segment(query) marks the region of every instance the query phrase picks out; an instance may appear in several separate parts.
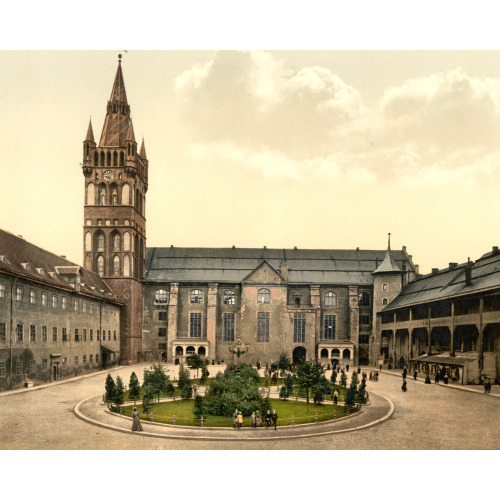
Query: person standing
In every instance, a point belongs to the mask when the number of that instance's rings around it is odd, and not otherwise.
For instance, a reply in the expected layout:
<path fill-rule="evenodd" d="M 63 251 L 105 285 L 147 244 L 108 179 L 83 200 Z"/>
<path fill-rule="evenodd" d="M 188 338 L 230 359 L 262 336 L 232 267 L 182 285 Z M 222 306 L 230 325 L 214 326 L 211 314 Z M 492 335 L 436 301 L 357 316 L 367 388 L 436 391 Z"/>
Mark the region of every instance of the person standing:
<path fill-rule="evenodd" d="M 346 364 L 346 371 L 349 372 L 349 364 Z"/>
<path fill-rule="evenodd" d="M 255 412 L 252 412 L 251 417 L 251 424 L 252 428 L 255 428 L 256 426 L 256 416 Z"/>
<path fill-rule="evenodd" d="M 262 424 L 261 420 L 260 411 L 258 410 L 256 410 L 256 427 L 259 426 L 259 428 Z"/>
<path fill-rule="evenodd" d="M 443 378 L 444 384 L 448 384 L 449 378 L 447 373 L 446 371 Z"/>
<path fill-rule="evenodd" d="M 407 383 L 405 378 L 403 381 L 402 387 L 401 387 L 403 392 L 406 392 L 407 390 Z"/>
<path fill-rule="evenodd" d="M 132 431 L 143 431 L 143 428 L 140 419 L 140 415 L 136 408 L 134 406 L 133 410 L 132 415 L 133 420 Z"/>
<path fill-rule="evenodd" d="M 236 409 L 233 415 L 233 428 L 236 428 L 238 423 L 238 409 Z"/>
<path fill-rule="evenodd" d="M 333 393 L 333 396 L 334 404 L 337 405 L 339 393 L 338 392 L 336 388 Z"/>
<path fill-rule="evenodd" d="M 439 373 L 440 372 L 436 371 L 435 378 L 435 382 L 436 384 L 439 383 L 440 378 Z"/>
<path fill-rule="evenodd" d="M 271 419 L 272 423 L 274 426 L 275 430 L 277 430 L 277 425 L 278 415 L 274 409 L 272 411 Z"/>
<path fill-rule="evenodd" d="M 417 370 L 415 370 L 413 376 L 414 376 L 414 380 L 417 380 Z"/>
<path fill-rule="evenodd" d="M 238 412 L 237 420 L 238 430 L 240 430 L 243 423 L 243 417 L 240 410 L 239 414 Z"/>

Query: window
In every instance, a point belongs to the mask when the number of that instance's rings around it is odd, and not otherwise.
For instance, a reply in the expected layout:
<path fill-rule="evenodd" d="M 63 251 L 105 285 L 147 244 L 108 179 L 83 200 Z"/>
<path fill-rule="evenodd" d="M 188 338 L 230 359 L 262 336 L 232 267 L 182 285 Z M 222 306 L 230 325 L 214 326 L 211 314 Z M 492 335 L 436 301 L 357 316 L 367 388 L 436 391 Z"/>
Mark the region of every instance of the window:
<path fill-rule="evenodd" d="M 190 337 L 201 337 L 201 321 L 202 317 L 201 313 L 190 313 Z"/>
<path fill-rule="evenodd" d="M 0 377 L 5 377 L 6 375 L 6 362 L 0 362 Z"/>
<path fill-rule="evenodd" d="M 75 366 L 78 366 L 79 362 L 79 360 L 78 356 L 75 356 L 74 358 L 74 362 Z"/>
<path fill-rule="evenodd" d="M 30 325 L 30 342 L 34 343 L 35 341 L 36 343 L 36 329 L 35 325 Z"/>
<path fill-rule="evenodd" d="M 91 313 L 92 315 L 93 311 L 93 303 L 90 303 L 89 306 L 89 313 Z"/>
<path fill-rule="evenodd" d="M 370 297 L 368 293 L 366 292 L 360 292 L 358 296 L 359 304 L 357 305 L 362 306 L 370 306 Z"/>
<path fill-rule="evenodd" d="M 158 320 L 161 321 L 166 321 L 167 319 L 167 312 L 165 311 L 159 311 L 158 316 Z"/>
<path fill-rule="evenodd" d="M 335 339 L 336 316 L 334 315 L 324 315 L 323 328 L 323 339 Z"/>
<path fill-rule="evenodd" d="M 225 292 L 224 293 L 224 304 L 227 305 L 234 305 L 236 300 L 236 296 L 235 292 L 231 291 L 227 291 Z"/>
<path fill-rule="evenodd" d="M 23 326 L 22 324 L 18 324 L 16 329 L 17 337 L 17 342 L 23 342 Z"/>
<path fill-rule="evenodd" d="M 167 335 L 167 328 L 162 327 L 158 329 L 158 336 L 162 337 L 166 337 Z"/>
<path fill-rule="evenodd" d="M 96 341 L 100 341 L 100 330 L 97 330 L 96 333 Z"/>
<path fill-rule="evenodd" d="M 388 300 L 389 299 L 385 298 L 383 300 L 383 305 L 387 305 L 388 304 Z"/>
<path fill-rule="evenodd" d="M 57 327 L 53 327 L 53 342 L 57 342 L 58 338 Z"/>
<path fill-rule="evenodd" d="M 388 284 L 383 284 L 382 286 L 382 290 L 387 291 L 388 289 Z"/>
<path fill-rule="evenodd" d="M 67 302 L 67 298 L 65 297 L 61 297 L 61 307 L 62 309 L 66 309 Z"/>
<path fill-rule="evenodd" d="M 101 187 L 99 190 L 99 203 L 101 206 L 106 204 L 106 191 L 104 187 Z"/>
<path fill-rule="evenodd" d="M 79 342 L 80 341 L 79 330 L 77 329 L 75 329 L 75 342 Z"/>
<path fill-rule="evenodd" d="M 93 341 L 93 329 L 90 329 L 89 335 L 89 339 L 92 343 Z"/>
<path fill-rule="evenodd" d="M 201 304 L 202 302 L 202 292 L 199 290 L 192 290 L 190 296 L 190 302 L 192 303 Z"/>
<path fill-rule="evenodd" d="M 53 295 L 52 300 L 52 307 L 55 308 L 56 308 L 58 303 L 57 296 L 58 295 Z"/>
<path fill-rule="evenodd" d="M 259 304 L 270 303 L 270 291 L 267 289 L 260 289 L 258 292 L 258 296 L 257 301 Z"/>
<path fill-rule="evenodd" d="M 370 323 L 370 316 L 366 314 L 360 314 L 359 317 L 359 325 L 369 325 Z"/>
<path fill-rule="evenodd" d="M 98 363 L 99 363 L 99 354 L 96 354 L 95 357 L 95 362 Z"/>
<path fill-rule="evenodd" d="M 155 303 L 167 303 L 168 299 L 168 294 L 166 290 L 160 289 L 162 290 L 157 290 L 155 293 Z"/>
<path fill-rule="evenodd" d="M 85 355 L 83 355 L 83 359 L 82 361 L 84 365 L 87 363 L 87 356 Z"/>
<path fill-rule="evenodd" d="M 115 341 L 117 340 L 117 336 L 116 331 L 113 331 L 113 340 Z"/>
<path fill-rule="evenodd" d="M 100 251 L 104 251 L 105 247 L 105 238 L 103 234 L 102 233 L 98 235 L 97 240 L 97 250 Z"/>
<path fill-rule="evenodd" d="M 77 298 L 76 300 L 75 298 L 74 305 L 74 310 L 77 311 L 78 311 L 79 307 Z"/>
<path fill-rule="evenodd" d="M 34 373 L 36 367 L 36 363 L 35 360 L 30 360 L 30 366 L 29 371 L 30 373 Z"/>
<path fill-rule="evenodd" d="M 42 370 L 45 371 L 48 369 L 48 360 L 46 359 L 42 359 Z"/>
<path fill-rule="evenodd" d="M 116 188 L 115 187 L 112 191 L 112 205 L 117 205 L 118 203 L 118 197 Z"/>
<path fill-rule="evenodd" d="M 324 306 L 327 307 L 335 307 L 337 306 L 336 299 L 336 294 L 333 292 L 326 292 L 324 296 Z"/>
<path fill-rule="evenodd" d="M 47 304 L 48 298 L 47 293 L 42 293 L 42 306 L 47 306 Z"/>
<path fill-rule="evenodd" d="M 114 274 L 118 274 L 120 271 L 120 260 L 118 256 L 116 254 L 113 259 L 113 272 Z"/>
<path fill-rule="evenodd" d="M 89 362 L 91 366 L 93 363 L 93 354 L 90 354 L 89 357 Z"/>
<path fill-rule="evenodd" d="M 22 375 L 23 373 L 23 362 L 19 360 L 18 360 L 16 364 L 16 375 Z"/>
<path fill-rule="evenodd" d="M 32 290 L 30 292 L 30 302 L 31 304 L 35 304 L 36 302 L 36 291 Z"/>
<path fill-rule="evenodd" d="M 234 331 L 235 315 L 233 314 L 224 314 L 223 317 L 223 341 L 234 341 Z"/>
<path fill-rule="evenodd" d="M 257 342 L 269 342 L 269 312 L 258 312 L 258 329 Z"/>
<path fill-rule="evenodd" d="M 368 344 L 369 342 L 369 334 L 359 334 L 359 344 Z"/>
<path fill-rule="evenodd" d="M 85 236 L 85 250 L 87 251 L 91 251 L 91 233 L 89 232 L 87 232 Z"/>
<path fill-rule="evenodd" d="M 103 276 L 104 272 L 104 259 L 102 255 L 99 255 L 97 259 L 97 271 L 100 276 Z"/>
<path fill-rule="evenodd" d="M 108 331 L 108 341 L 111 341 L 111 331 Z"/>
<path fill-rule="evenodd" d="M 87 187 L 87 205 L 94 205 L 95 201 L 95 189 L 94 184 L 90 183 L 89 183 Z"/>
<path fill-rule="evenodd" d="M 46 343 L 48 339 L 47 330 L 47 326 L 42 326 L 42 342 Z"/>
<path fill-rule="evenodd" d="M 22 301 L 22 291 L 23 291 L 21 287 L 16 287 L 16 301 Z"/>
<path fill-rule="evenodd" d="M 119 234 L 115 234 L 113 238 L 113 248 L 119 250 L 120 250 L 120 236 Z"/>
<path fill-rule="evenodd" d="M 305 342 L 305 313 L 295 313 L 293 318 L 294 324 L 294 342 Z"/>
<path fill-rule="evenodd" d="M 1 283 L 0 284 L 0 298 L 5 298 L 5 284 Z"/>
<path fill-rule="evenodd" d="M 0 342 L 6 342 L 6 327 L 5 323 L 0 323 Z"/>
<path fill-rule="evenodd" d="M 68 341 L 67 330 L 64 326 L 62 329 L 62 341 L 64 342 Z"/>

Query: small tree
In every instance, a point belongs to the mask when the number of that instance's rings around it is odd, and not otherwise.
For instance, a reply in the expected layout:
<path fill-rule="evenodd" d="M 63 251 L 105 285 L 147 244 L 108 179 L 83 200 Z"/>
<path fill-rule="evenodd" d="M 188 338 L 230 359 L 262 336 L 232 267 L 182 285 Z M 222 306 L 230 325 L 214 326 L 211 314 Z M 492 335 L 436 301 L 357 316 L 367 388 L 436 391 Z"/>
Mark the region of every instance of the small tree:
<path fill-rule="evenodd" d="M 287 400 L 290 395 L 290 393 L 287 386 L 285 385 L 283 385 L 280 390 L 279 395 L 280 399 Z"/>
<path fill-rule="evenodd" d="M 342 373 L 340 380 L 340 386 L 346 388 L 347 386 L 347 377 L 345 373 Z"/>
<path fill-rule="evenodd" d="M 345 406 L 348 411 L 349 411 L 354 407 L 355 403 L 355 395 L 356 395 L 355 391 L 351 388 L 348 389 L 345 399 Z"/>
<path fill-rule="evenodd" d="M 182 391 L 183 386 L 187 384 L 191 385 L 190 384 L 190 379 L 188 370 L 184 368 L 183 364 L 180 364 L 179 368 L 178 377 L 178 386 Z"/>
<path fill-rule="evenodd" d="M 300 387 L 306 391 L 306 395 L 308 408 L 309 411 L 309 397 L 310 389 L 318 384 L 323 373 L 323 366 L 319 362 L 315 361 L 303 361 L 297 365 L 295 374 L 297 383 Z"/>
<path fill-rule="evenodd" d="M 336 384 L 337 376 L 337 371 L 334 369 L 333 368 L 332 374 L 330 379 L 332 383 L 333 384 L 335 385 Z"/>
<path fill-rule="evenodd" d="M 319 380 L 317 385 L 314 388 L 314 401 L 316 404 L 320 404 L 324 399 L 326 395 L 330 393 L 330 386 L 325 376 L 323 375 L 322 375 Z"/>
<path fill-rule="evenodd" d="M 366 380 L 363 378 L 360 385 L 358 392 L 358 396 L 359 398 L 362 402 L 366 402 Z"/>
<path fill-rule="evenodd" d="M 201 383 L 205 383 L 207 380 L 209 372 L 207 367 L 208 361 L 205 361 L 205 362 L 202 367 L 202 372 L 200 381 Z"/>
<path fill-rule="evenodd" d="M 134 400 L 134 403 L 138 398 L 139 400 L 140 390 L 140 385 L 137 376 L 134 371 L 133 373 L 132 371 L 129 382 L 129 399 Z"/>
<path fill-rule="evenodd" d="M 187 359 L 187 364 L 190 369 L 196 370 L 196 378 L 198 378 L 198 373 L 199 369 L 204 367 L 205 363 L 203 359 L 197 354 L 191 354 Z"/>
<path fill-rule="evenodd" d="M 151 410 L 151 404 L 155 396 L 154 391 L 154 390 L 151 386 L 147 385 L 143 387 L 143 412 L 148 414 Z"/>
<path fill-rule="evenodd" d="M 287 357 L 286 353 L 281 353 L 280 356 L 277 366 L 281 373 L 280 373 L 282 377 L 284 377 L 286 372 L 291 370 L 291 366 L 292 366 L 290 359 Z"/>
<path fill-rule="evenodd" d="M 194 400 L 193 413 L 198 419 L 207 414 L 207 410 L 202 396 L 198 395 L 197 395 Z"/>
<path fill-rule="evenodd" d="M 190 383 L 188 379 L 187 383 L 184 384 L 182 388 L 181 395 L 182 399 L 186 399 L 185 400 L 192 398 L 193 391 Z"/>
<path fill-rule="evenodd" d="M 105 399 L 107 402 L 111 402 L 114 400 L 114 396 L 116 388 L 116 385 L 111 375 L 111 374 L 108 373 L 105 383 Z"/>
<path fill-rule="evenodd" d="M 148 387 L 152 388 L 152 392 L 159 402 L 161 395 L 168 393 L 168 387 L 170 383 L 170 378 L 164 371 L 163 365 L 160 363 L 156 364 L 152 364 L 149 370 L 145 369 L 144 372 L 144 379 L 143 388 Z"/>
<path fill-rule="evenodd" d="M 115 389 L 114 394 L 113 401 L 116 405 L 120 405 L 123 403 L 124 399 L 124 387 L 122 379 L 120 376 L 117 376 Z"/>
<path fill-rule="evenodd" d="M 359 379 L 357 374 L 356 371 L 353 371 L 351 377 L 351 384 L 355 383 L 357 385 L 359 383 Z"/>

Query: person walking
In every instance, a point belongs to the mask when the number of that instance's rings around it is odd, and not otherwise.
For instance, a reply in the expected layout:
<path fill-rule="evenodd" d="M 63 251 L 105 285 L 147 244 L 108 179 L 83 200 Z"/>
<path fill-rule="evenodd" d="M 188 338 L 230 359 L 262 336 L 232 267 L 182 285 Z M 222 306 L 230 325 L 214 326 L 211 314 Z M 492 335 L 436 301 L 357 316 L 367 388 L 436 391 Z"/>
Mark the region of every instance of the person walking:
<path fill-rule="evenodd" d="M 431 381 L 429 373 L 427 373 L 425 379 L 425 384 L 431 384 Z"/>
<path fill-rule="evenodd" d="M 275 430 L 277 430 L 277 425 L 278 415 L 274 409 L 272 411 L 271 419 L 272 423 L 274 426 Z"/>
<path fill-rule="evenodd" d="M 132 415 L 133 420 L 132 431 L 143 431 L 143 428 L 140 419 L 140 415 L 137 409 L 134 406 L 133 410 Z"/>
<path fill-rule="evenodd" d="M 373 374 L 371 370 L 369 373 L 369 381 L 372 381 L 373 379 Z"/>
<path fill-rule="evenodd" d="M 271 417 L 270 410 L 267 410 L 267 412 L 265 416 L 266 428 L 267 429 L 271 424 Z"/>
<path fill-rule="evenodd" d="M 449 378 L 447 373 L 445 373 L 443 378 L 444 384 L 448 384 Z"/>
<path fill-rule="evenodd" d="M 337 405 L 339 393 L 338 392 L 336 388 L 333 393 L 333 396 L 334 404 Z"/>
<path fill-rule="evenodd" d="M 407 390 L 407 383 L 405 379 L 403 381 L 402 387 L 401 387 L 403 392 L 406 392 Z"/>
<path fill-rule="evenodd" d="M 238 409 L 236 409 L 233 415 L 233 428 L 236 428 L 238 423 Z"/>
<path fill-rule="evenodd" d="M 402 376 L 403 380 L 406 380 L 406 373 L 404 370 Z"/>
<path fill-rule="evenodd" d="M 415 370 L 413 376 L 415 381 L 416 379 L 417 381 L 417 373 L 418 375 L 417 370 Z"/>
<path fill-rule="evenodd" d="M 256 410 L 256 427 L 259 426 L 259 428 L 262 424 L 261 420 L 260 411 L 258 410 Z"/>
<path fill-rule="evenodd" d="M 346 371 L 349 372 L 349 364 L 346 364 Z"/>
<path fill-rule="evenodd" d="M 243 417 L 241 413 L 242 412 L 239 412 L 237 418 L 238 431 L 239 430 L 240 430 L 243 423 Z"/>
<path fill-rule="evenodd" d="M 252 428 L 255 428 L 256 426 L 256 416 L 255 412 L 252 412 L 251 417 L 251 424 Z"/>
<path fill-rule="evenodd" d="M 436 371 L 435 378 L 435 382 L 436 384 L 439 383 L 440 378 L 439 373 L 440 372 Z"/>

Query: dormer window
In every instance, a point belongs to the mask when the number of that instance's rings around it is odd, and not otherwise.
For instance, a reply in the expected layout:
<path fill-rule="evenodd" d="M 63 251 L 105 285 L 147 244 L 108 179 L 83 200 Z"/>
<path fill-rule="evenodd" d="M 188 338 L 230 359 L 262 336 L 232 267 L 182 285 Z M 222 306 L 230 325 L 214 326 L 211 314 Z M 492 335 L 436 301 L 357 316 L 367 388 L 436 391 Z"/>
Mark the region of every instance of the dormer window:
<path fill-rule="evenodd" d="M 45 275 L 45 272 L 43 268 L 36 268 L 36 271 L 41 275 Z"/>
<path fill-rule="evenodd" d="M 31 267 L 29 263 L 21 263 L 21 264 L 25 270 L 30 271 L 31 269 Z"/>
<path fill-rule="evenodd" d="M 0 255 L 0 261 L 4 262 L 5 263 L 9 263 L 8 257 L 5 255 Z"/>

